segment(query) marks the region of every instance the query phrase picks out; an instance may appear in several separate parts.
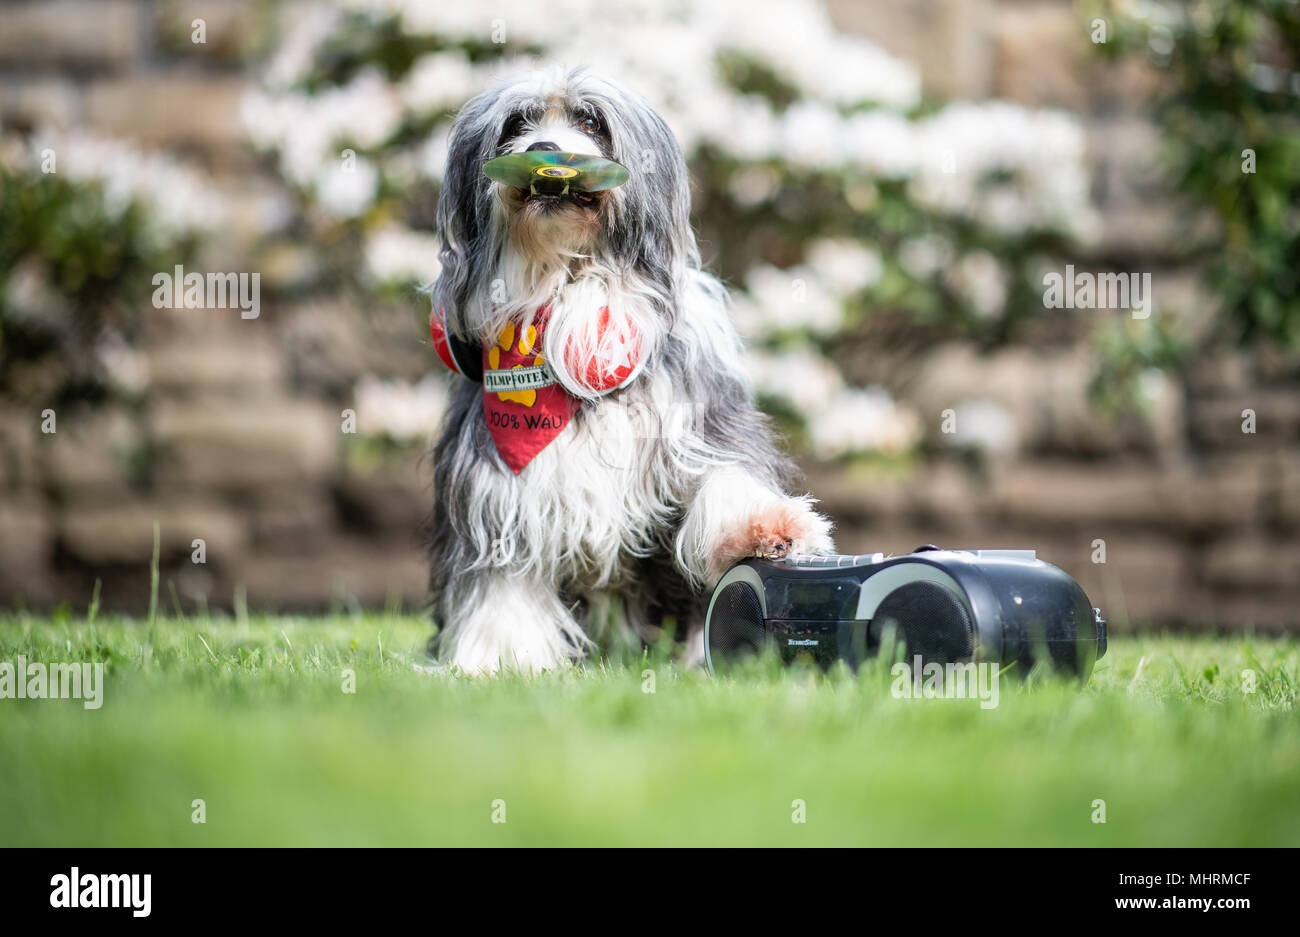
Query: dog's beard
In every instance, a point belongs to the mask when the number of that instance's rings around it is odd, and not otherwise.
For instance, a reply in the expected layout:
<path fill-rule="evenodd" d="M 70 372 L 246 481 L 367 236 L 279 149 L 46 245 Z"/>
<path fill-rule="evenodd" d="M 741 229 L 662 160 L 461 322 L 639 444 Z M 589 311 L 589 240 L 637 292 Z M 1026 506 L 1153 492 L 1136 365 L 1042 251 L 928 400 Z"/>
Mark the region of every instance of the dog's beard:
<path fill-rule="evenodd" d="M 532 195 L 526 191 L 498 184 L 495 188 L 499 206 L 497 222 L 502 245 L 494 284 L 486 291 L 489 298 L 468 321 L 480 327 L 485 337 L 495 336 L 509 322 L 529 324 L 539 308 L 555 306 L 564 297 L 579 298 L 594 311 L 606 302 L 613 283 L 619 279 L 607 250 L 606 236 L 617 209 L 617 195 L 613 192 L 560 196 Z M 591 286 L 601 286 L 593 293 Z"/>
<path fill-rule="evenodd" d="M 530 195 L 527 191 L 497 184 L 502 251 L 495 271 L 500 289 L 497 298 L 476 308 L 480 314 L 473 319 L 486 339 L 498 335 L 508 322 L 527 329 L 542 308 L 548 309 L 547 342 L 571 351 L 575 361 L 609 358 L 611 348 L 627 335 L 639 335 L 642 354 L 650 354 L 659 343 L 665 326 L 657 310 L 657 288 L 632 269 L 618 263 L 610 253 L 607 235 L 624 205 L 616 189 L 570 196 Z M 547 356 L 552 370 L 570 393 L 595 398 L 570 371 L 568 355 Z M 592 328 L 594 318 L 603 315 L 607 324 L 601 329 Z M 599 339 L 609 346 L 592 344 Z"/>
<path fill-rule="evenodd" d="M 540 281 L 556 270 L 568 268 L 574 261 L 591 257 L 599 251 L 613 197 L 606 193 L 578 193 L 571 195 L 531 194 L 524 190 L 498 184 L 498 193 L 506 212 L 508 245 Z"/>

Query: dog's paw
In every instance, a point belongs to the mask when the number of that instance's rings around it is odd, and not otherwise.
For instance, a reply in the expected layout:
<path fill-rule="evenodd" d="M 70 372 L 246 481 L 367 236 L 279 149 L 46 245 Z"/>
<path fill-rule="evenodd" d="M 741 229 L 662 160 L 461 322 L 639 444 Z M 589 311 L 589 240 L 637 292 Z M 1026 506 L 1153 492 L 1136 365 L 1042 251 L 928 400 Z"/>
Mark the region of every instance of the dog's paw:
<path fill-rule="evenodd" d="M 834 549 L 830 535 L 831 525 L 829 520 L 812 509 L 806 501 L 791 499 L 772 504 L 751 514 L 720 542 L 713 559 L 714 571 L 718 576 L 741 558 L 752 557 L 778 559 L 790 554 L 827 553 Z"/>
<path fill-rule="evenodd" d="M 488 677 L 504 672 L 537 675 L 560 667 L 569 659 L 559 643 L 540 629 L 517 628 L 511 631 L 488 632 L 481 629 L 456 635 L 438 661 L 450 672 L 461 676 Z"/>

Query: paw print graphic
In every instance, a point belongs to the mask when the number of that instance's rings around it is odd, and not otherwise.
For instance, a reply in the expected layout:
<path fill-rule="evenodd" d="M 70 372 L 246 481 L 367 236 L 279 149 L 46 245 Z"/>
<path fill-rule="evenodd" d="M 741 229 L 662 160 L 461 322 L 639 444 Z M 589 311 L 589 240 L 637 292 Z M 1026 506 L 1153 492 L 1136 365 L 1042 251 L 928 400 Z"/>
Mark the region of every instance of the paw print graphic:
<path fill-rule="evenodd" d="M 515 343 L 515 323 L 508 323 L 498 336 L 497 343 L 488 351 L 488 364 L 490 369 L 499 371 L 502 352 L 510 349 Z M 535 406 L 538 393 L 534 388 L 516 391 L 498 392 L 497 396 L 503 401 L 515 401 L 527 407 Z M 538 338 L 537 329 L 530 324 L 519 339 L 517 349 L 519 356 L 535 355 Z M 544 357 L 539 353 L 534 356 L 532 364 L 537 367 L 544 363 Z M 521 369 L 526 365 L 516 364 L 512 369 Z"/>

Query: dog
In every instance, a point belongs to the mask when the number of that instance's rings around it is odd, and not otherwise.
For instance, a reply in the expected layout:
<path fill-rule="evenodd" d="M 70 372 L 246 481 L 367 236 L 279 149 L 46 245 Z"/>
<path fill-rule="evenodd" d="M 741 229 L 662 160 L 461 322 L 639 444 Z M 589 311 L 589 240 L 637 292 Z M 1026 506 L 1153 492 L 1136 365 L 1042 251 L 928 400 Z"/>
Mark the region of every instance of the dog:
<path fill-rule="evenodd" d="M 509 79 L 467 102 L 454 120 L 437 211 L 442 271 L 431 287 L 431 335 L 442 359 L 461 374 L 432 457 L 434 504 L 428 527 L 435 636 L 430 647 L 441 663 L 468 674 L 546 671 L 628 638 L 648 642 L 670 627 L 688 665 L 703 661 L 703 619 L 712 586 L 741 557 L 833 552 L 830 521 L 815 511 L 813 498 L 787 493 L 793 465 L 778 451 L 766 418 L 756 409 L 722 284 L 703 270 L 690 219 L 689 181 L 683 154 L 668 126 L 647 102 L 584 69 L 553 69 Z M 625 165 L 631 178 L 619 187 L 596 193 L 538 194 L 490 180 L 482 168 L 493 157 L 539 149 L 603 157 Z M 540 376 L 541 385 L 489 393 L 480 381 L 512 371 Z"/>

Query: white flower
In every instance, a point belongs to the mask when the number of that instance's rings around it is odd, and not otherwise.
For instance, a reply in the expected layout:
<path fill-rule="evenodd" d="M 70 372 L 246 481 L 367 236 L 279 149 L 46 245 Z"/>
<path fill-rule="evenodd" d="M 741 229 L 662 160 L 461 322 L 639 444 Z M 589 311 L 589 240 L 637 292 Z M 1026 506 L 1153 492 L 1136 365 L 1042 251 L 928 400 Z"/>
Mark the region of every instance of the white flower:
<path fill-rule="evenodd" d="M 403 116 L 401 104 L 392 87 L 377 68 L 370 67 L 358 72 L 347 85 L 328 89 L 314 98 L 317 108 L 328 117 L 338 136 L 346 136 L 364 148 L 374 147 L 385 141 L 397 127 Z"/>
<path fill-rule="evenodd" d="M 842 296 L 854 294 L 877 282 L 883 271 L 883 264 L 879 253 L 852 239 L 824 239 L 816 242 L 808 249 L 807 264 L 833 291 Z"/>
<path fill-rule="evenodd" d="M 279 145 L 285 136 L 287 129 L 281 119 L 286 103 L 289 99 L 287 95 L 273 95 L 261 89 L 255 88 L 246 92 L 241 98 L 239 107 L 241 123 L 251 142 L 258 150 L 269 150 Z"/>
<path fill-rule="evenodd" d="M 1147 406 L 1155 406 L 1178 392 L 1166 373 L 1155 368 L 1147 368 L 1142 370 L 1138 377 L 1138 391 Z"/>
<path fill-rule="evenodd" d="M 434 235 L 393 224 L 380 229 L 367 238 L 365 249 L 366 264 L 371 276 L 378 282 L 405 282 L 423 285 L 436 279 L 441 270 L 438 258 L 440 242 Z"/>
<path fill-rule="evenodd" d="M 449 50 L 425 55 L 416 61 L 399 90 L 402 102 L 411 110 L 422 113 L 443 109 L 459 107 L 478 90 L 478 80 L 473 67 L 467 56 L 458 50 Z"/>
<path fill-rule="evenodd" d="M 845 388 L 828 401 L 811 416 L 808 428 L 813 453 L 820 458 L 829 459 L 846 454 L 873 450 L 888 453 L 902 452 L 914 446 L 920 438 L 920 423 L 914 412 L 898 407 L 885 389 L 874 387 L 865 389 Z"/>
<path fill-rule="evenodd" d="M 1086 170 L 1083 165 L 1085 143 L 1082 128 L 1073 116 L 1053 111 L 1030 111 L 1006 101 L 955 102 L 915 127 L 921 151 L 929 154 L 909 192 L 925 207 L 975 218 L 1009 232 L 1054 227 L 1081 234 L 1093 228 L 1093 211 L 1088 199 Z M 981 181 L 992 172 L 1010 173 L 1015 183 L 980 194 Z"/>
<path fill-rule="evenodd" d="M 774 167 L 759 165 L 740 169 L 731 175 L 728 181 L 728 190 L 733 200 L 742 207 L 752 207 L 772 199 L 780 189 L 781 177 Z"/>
<path fill-rule="evenodd" d="M 309 186 L 324 173 L 331 162 L 342 158 L 345 147 L 374 148 L 386 141 L 401 123 L 404 111 L 396 93 L 377 69 L 367 68 L 359 72 L 347 85 L 332 87 L 314 95 L 296 92 L 270 97 L 259 92 L 250 92 L 241 102 L 241 118 L 255 145 L 263 149 L 279 149 L 281 170 L 297 185 Z"/>
<path fill-rule="evenodd" d="M 975 448 L 993 456 L 1005 457 L 1014 454 L 1019 447 L 1020 435 L 1014 416 L 1003 404 L 988 398 L 972 398 L 960 402 L 954 409 L 955 423 L 954 432 L 949 438 L 955 445 Z"/>
<path fill-rule="evenodd" d="M 835 109 L 826 104 L 812 101 L 795 103 L 785 113 L 781 128 L 782 156 L 792 164 L 811 169 L 833 167 L 843 163 L 846 157 L 842 144 L 844 122 Z"/>
<path fill-rule="evenodd" d="M 421 172 L 429 178 L 440 183 L 444 176 L 450 141 L 451 123 L 444 123 L 433 131 L 420 149 L 418 162 Z"/>
<path fill-rule="evenodd" d="M 767 65 L 809 98 L 821 98 L 841 105 L 872 102 L 895 107 L 909 107 L 919 99 L 920 82 L 916 70 L 896 60 L 866 39 L 838 35 L 822 5 L 807 0 L 781 0 L 764 3 L 714 0 L 715 47 L 735 49 Z"/>
<path fill-rule="evenodd" d="M 750 349 L 745 356 L 747 370 L 754 387 L 761 393 L 783 399 L 806 419 L 821 410 L 830 399 L 843 389 L 843 380 L 835 366 L 821 354 L 805 346 L 771 352 L 758 348 Z"/>
<path fill-rule="evenodd" d="M 894 58 L 878 47 L 860 38 L 839 37 L 833 41 L 834 55 L 812 55 L 809 60 L 816 70 L 805 78 L 804 85 L 814 93 L 821 93 L 841 104 L 875 103 L 898 108 L 909 108 L 920 100 L 920 76 L 913 67 Z"/>
<path fill-rule="evenodd" d="M 917 278 L 924 278 L 931 275 L 949 263 L 952 255 L 952 246 L 948 240 L 938 235 L 927 235 L 906 240 L 900 247 L 898 254 L 899 262 L 908 273 Z"/>
<path fill-rule="evenodd" d="M 339 10 L 319 5 L 288 4 L 280 12 L 280 27 L 285 37 L 276 50 L 266 72 L 266 83 L 275 88 L 286 88 L 303 79 L 309 72 L 318 49 L 335 30 L 340 16 Z"/>
<path fill-rule="evenodd" d="M 215 230 L 227 221 L 228 213 L 221 198 L 203 175 L 160 153 L 144 150 L 128 142 L 77 132 L 46 131 L 36 134 L 29 142 L 29 165 L 38 173 L 48 151 L 54 155 L 58 175 L 78 182 L 97 183 L 102 187 L 105 210 L 118 217 L 133 203 L 145 207 L 149 223 L 145 233 L 159 247 L 191 235 Z"/>
<path fill-rule="evenodd" d="M 759 341 L 769 337 L 772 331 L 765 319 L 763 310 L 745 292 L 735 291 L 729 297 L 730 316 L 740 336 L 749 341 Z"/>
<path fill-rule="evenodd" d="M 373 163 L 363 157 L 357 157 L 348 164 L 341 160 L 329 164 L 322 168 L 315 179 L 315 192 L 321 208 L 327 213 L 338 219 L 350 219 L 363 214 L 372 204 L 378 191 L 379 173 Z"/>
<path fill-rule="evenodd" d="M 811 269 L 802 265 L 784 270 L 764 264 L 750 270 L 746 278 L 746 286 L 757 309 L 759 332 L 766 334 L 804 330 L 820 335 L 831 334 L 842 325 L 843 311 L 839 298 L 833 295 Z"/>
<path fill-rule="evenodd" d="M 137 394 L 141 393 L 147 388 L 150 375 L 147 355 L 129 346 L 119 333 L 111 332 L 101 338 L 95 349 L 96 356 L 112 383 L 128 393 Z"/>
<path fill-rule="evenodd" d="M 694 122 L 694 140 L 711 145 L 738 158 L 755 161 L 764 160 L 781 154 L 780 126 L 768 103 L 762 99 L 754 96 L 741 96 L 732 98 L 711 109 L 700 107 L 690 113 L 688 120 Z"/>
<path fill-rule="evenodd" d="M 997 259 L 987 251 L 977 250 L 966 254 L 946 271 L 946 278 L 951 286 L 968 301 L 979 316 L 986 319 L 995 317 L 1000 314 L 1005 304 L 1007 293 L 1007 277 Z"/>
<path fill-rule="evenodd" d="M 444 375 L 431 373 L 415 384 L 400 379 L 384 380 L 371 375 L 362 376 L 354 388 L 358 429 L 365 435 L 386 435 L 398 441 L 426 439 L 437 429 L 447 406 L 449 396 Z"/>
<path fill-rule="evenodd" d="M 915 172 L 920 161 L 920 142 L 913 125 L 902 116 L 894 112 L 874 110 L 854 114 L 846 121 L 842 142 L 848 160 L 877 175 L 888 178 L 908 178 Z"/>
<path fill-rule="evenodd" d="M 53 288 L 47 267 L 39 258 L 29 255 L 8 271 L 3 298 L 9 312 L 26 321 L 56 321 L 62 312 L 63 299 Z"/>
<path fill-rule="evenodd" d="M 298 186 L 309 186 L 328 163 L 342 158 L 342 147 L 335 145 L 336 128 L 325 113 L 310 103 L 309 98 L 286 98 L 282 103 L 286 112 L 276 117 L 286 129 L 287 135 L 280 146 L 280 166 L 286 177 Z"/>

